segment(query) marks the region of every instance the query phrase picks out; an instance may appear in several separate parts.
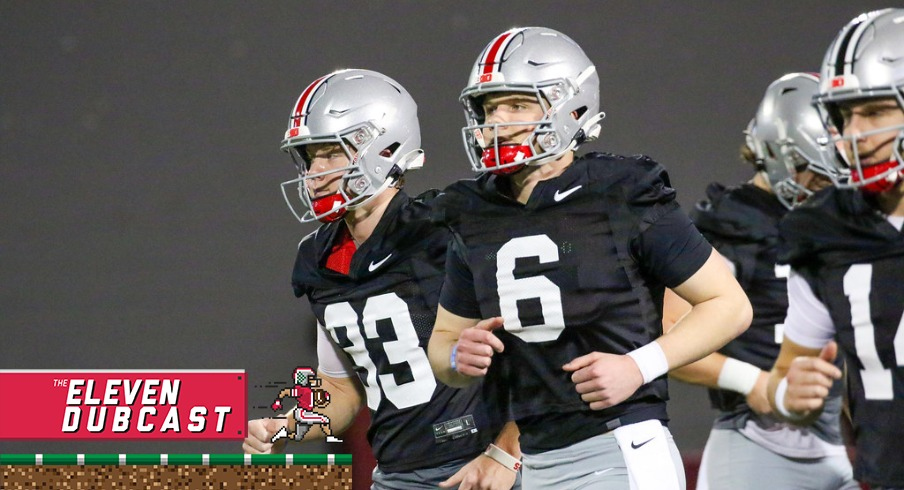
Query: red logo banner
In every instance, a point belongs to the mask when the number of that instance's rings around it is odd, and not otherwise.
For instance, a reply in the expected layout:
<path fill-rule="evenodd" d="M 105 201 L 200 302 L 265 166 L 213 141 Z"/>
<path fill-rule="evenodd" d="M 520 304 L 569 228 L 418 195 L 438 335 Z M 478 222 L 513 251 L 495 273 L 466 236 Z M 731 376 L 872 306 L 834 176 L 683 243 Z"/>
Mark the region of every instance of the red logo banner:
<path fill-rule="evenodd" d="M 0 370 L 0 439 L 241 439 L 245 438 L 247 389 L 245 372 L 241 370 L 59 370 Z M 37 413 L 42 423 L 33 423 Z"/>

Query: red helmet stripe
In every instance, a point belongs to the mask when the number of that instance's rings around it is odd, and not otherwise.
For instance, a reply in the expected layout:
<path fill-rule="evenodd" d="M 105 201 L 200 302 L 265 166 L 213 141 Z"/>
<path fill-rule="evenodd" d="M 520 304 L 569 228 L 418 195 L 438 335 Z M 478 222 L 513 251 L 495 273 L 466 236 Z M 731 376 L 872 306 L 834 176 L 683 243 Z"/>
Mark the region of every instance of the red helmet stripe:
<path fill-rule="evenodd" d="M 514 29 L 503 33 L 494 40 L 494 41 L 490 43 L 489 47 L 483 60 L 482 59 L 483 69 L 482 74 L 488 74 L 493 72 L 496 65 L 501 62 L 502 55 L 503 55 L 507 46 L 515 34 L 523 30 L 524 29 Z"/>
<path fill-rule="evenodd" d="M 311 99 L 311 95 L 331 76 L 327 75 L 316 80 L 305 89 L 300 96 L 290 117 L 290 128 L 296 128 L 302 126 L 302 119 L 306 120 Z"/>

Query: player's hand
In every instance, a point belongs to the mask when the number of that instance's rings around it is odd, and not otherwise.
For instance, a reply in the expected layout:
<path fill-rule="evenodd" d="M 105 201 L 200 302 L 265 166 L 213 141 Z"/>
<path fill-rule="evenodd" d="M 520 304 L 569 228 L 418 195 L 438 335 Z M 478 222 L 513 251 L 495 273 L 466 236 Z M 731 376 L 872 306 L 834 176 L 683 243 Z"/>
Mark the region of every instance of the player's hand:
<path fill-rule="evenodd" d="M 787 389 L 784 399 L 785 408 L 790 412 L 805 413 L 821 409 L 835 380 L 840 379 L 842 375 L 841 370 L 833 364 L 837 353 L 837 344 L 832 341 L 823 348 L 818 357 L 798 357 L 793 360 L 786 375 L 787 383 Z"/>
<path fill-rule="evenodd" d="M 769 373 L 765 371 L 761 371 L 753 390 L 746 396 L 746 404 L 755 412 L 762 415 L 768 415 L 772 413 L 772 408 L 767 397 L 767 384 L 768 386 Z"/>
<path fill-rule="evenodd" d="M 495 317 L 481 321 L 473 327 L 462 330 L 458 343 L 452 348 L 457 349 L 456 358 L 456 371 L 467 376 L 477 377 L 486 375 L 488 369 L 491 364 L 493 353 L 502 352 L 504 348 L 502 341 L 494 335 L 493 331 L 503 326 L 503 317 Z"/>
<path fill-rule="evenodd" d="M 247 435 L 243 443 L 243 451 L 247 454 L 272 454 L 284 452 L 288 440 L 284 438 L 273 443 L 270 441 L 273 436 L 279 429 L 287 426 L 287 419 L 282 418 L 278 419 L 274 418 L 263 418 L 249 421 Z"/>
<path fill-rule="evenodd" d="M 564 370 L 573 373 L 571 377 L 577 391 L 592 410 L 600 410 L 611 407 L 623 401 L 632 395 L 643 383 L 643 376 L 634 360 L 630 356 L 595 352 L 574 359 L 563 366 Z"/>
<path fill-rule="evenodd" d="M 507 490 L 512 488 L 516 479 L 516 473 L 503 466 L 491 458 L 480 455 L 465 465 L 451 477 L 440 484 L 440 488 L 454 488 L 457 484 L 459 490 Z"/>

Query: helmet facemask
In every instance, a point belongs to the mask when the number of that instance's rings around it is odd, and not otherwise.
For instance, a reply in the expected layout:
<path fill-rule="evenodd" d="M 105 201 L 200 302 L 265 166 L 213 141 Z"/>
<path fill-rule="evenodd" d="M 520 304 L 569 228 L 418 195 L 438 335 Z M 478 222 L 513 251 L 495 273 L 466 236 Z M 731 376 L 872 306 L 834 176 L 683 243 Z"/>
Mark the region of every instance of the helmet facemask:
<path fill-rule="evenodd" d="M 282 183 L 282 189 L 285 200 L 299 221 L 306 222 L 317 220 L 324 222 L 331 222 L 340 219 L 347 211 L 362 205 L 396 182 L 403 172 L 392 162 L 395 148 L 389 147 L 377 151 L 371 146 L 380 132 L 372 123 L 365 123 L 349 129 L 340 134 L 307 138 L 299 138 L 298 142 L 287 148 L 298 170 L 298 178 Z M 314 144 L 334 144 L 340 146 L 348 161 L 346 166 L 314 173 L 310 173 L 310 160 L 304 147 Z M 365 158 L 384 160 L 383 167 L 388 168 L 387 177 L 379 187 L 373 188 L 361 165 Z M 330 177 L 341 179 L 338 188 L 334 193 L 319 197 L 312 196 L 312 190 L 316 189 L 315 181 Z M 287 191 L 290 187 L 294 187 L 304 213 L 297 213 L 298 204 L 294 204 Z"/>
<path fill-rule="evenodd" d="M 503 90 L 483 91 L 477 95 L 465 94 L 461 98 L 469 125 L 462 129 L 465 146 L 469 149 L 468 154 L 473 170 L 480 172 L 488 171 L 498 174 L 511 174 L 527 165 L 541 165 L 560 158 L 565 152 L 572 150 L 587 138 L 583 136 L 564 141 L 557 127 L 573 132 L 577 127 L 578 121 L 588 108 L 582 107 L 569 111 L 569 101 L 574 97 L 575 87 L 564 78 L 549 81 L 520 90 L 510 85 Z M 507 93 L 525 95 L 536 100 L 544 114 L 539 120 L 487 123 L 481 103 L 486 96 Z M 521 143 L 499 144 L 498 137 L 501 128 L 509 128 L 518 126 L 534 127 Z M 485 129 L 491 129 L 494 136 L 490 142 L 483 135 Z"/>
<path fill-rule="evenodd" d="M 816 191 L 798 181 L 798 176 L 808 171 L 819 177 L 824 185 L 833 180 L 833 176 L 838 172 L 826 170 L 821 159 L 813 159 L 807 156 L 792 140 L 776 141 L 778 148 L 780 165 L 784 166 L 787 176 L 780 178 L 773 174 L 770 178 L 771 184 L 777 198 L 786 208 L 790 209 L 800 204 L 812 195 Z"/>
<path fill-rule="evenodd" d="M 803 201 L 813 193 L 795 180 L 795 176 L 800 172 L 807 170 L 809 163 L 789 140 L 781 140 L 774 142 L 760 142 L 757 153 L 758 159 L 762 161 L 770 184 L 776 197 L 786 208 L 790 209 Z"/>
<path fill-rule="evenodd" d="M 841 102 L 822 102 L 820 107 L 827 115 L 833 136 L 830 141 L 835 150 L 827 160 L 840 170 L 840 178 L 834 184 L 840 188 L 857 188 L 868 194 L 877 194 L 892 189 L 904 178 L 904 158 L 901 153 L 904 148 L 904 124 L 883 127 L 864 132 L 844 135 L 841 130 L 844 126 L 844 119 L 840 111 Z M 887 133 L 892 146 L 892 154 L 887 161 L 865 166 L 861 161 L 859 140 L 883 133 Z M 900 90 L 893 90 L 893 94 L 889 97 L 891 90 L 875 97 L 856 99 L 847 103 L 864 101 L 872 99 L 883 99 L 895 102 L 896 106 L 904 115 L 904 96 Z"/>

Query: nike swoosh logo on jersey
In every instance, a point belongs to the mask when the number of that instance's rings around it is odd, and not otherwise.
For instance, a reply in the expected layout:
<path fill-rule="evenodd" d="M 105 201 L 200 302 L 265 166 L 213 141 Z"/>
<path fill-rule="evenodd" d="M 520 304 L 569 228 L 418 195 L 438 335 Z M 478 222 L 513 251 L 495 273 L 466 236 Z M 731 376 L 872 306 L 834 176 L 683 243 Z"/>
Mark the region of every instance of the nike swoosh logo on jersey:
<path fill-rule="evenodd" d="M 371 273 L 377 269 L 389 259 L 393 254 L 391 253 L 381 260 L 377 262 L 371 262 L 368 267 L 368 269 Z"/>
<path fill-rule="evenodd" d="M 568 196 L 580 189 L 583 185 L 579 185 L 566 191 L 561 192 L 557 190 L 554 195 L 554 201 L 558 202 L 564 199 Z"/>
<path fill-rule="evenodd" d="M 592 473 L 596 476 L 602 475 L 608 472 L 613 470 L 615 468 L 608 468 L 608 469 L 596 471 L 595 471 Z"/>
<path fill-rule="evenodd" d="M 643 446 L 652 441 L 652 440 L 656 438 L 654 437 L 638 444 L 632 441 L 631 445 L 632 449 L 638 449 Z"/>

